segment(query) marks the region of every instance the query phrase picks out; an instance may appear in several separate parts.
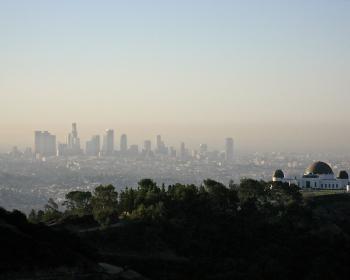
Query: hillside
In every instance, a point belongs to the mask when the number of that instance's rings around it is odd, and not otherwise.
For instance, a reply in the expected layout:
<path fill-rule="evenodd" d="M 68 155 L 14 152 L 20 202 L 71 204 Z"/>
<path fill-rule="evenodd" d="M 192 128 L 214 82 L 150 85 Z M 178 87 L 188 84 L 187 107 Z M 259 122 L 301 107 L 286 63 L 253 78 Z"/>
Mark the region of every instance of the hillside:
<path fill-rule="evenodd" d="M 87 279 L 91 280 L 98 279 L 145 279 L 135 272 L 118 267 L 103 263 L 99 263 L 100 258 L 95 249 L 90 246 L 81 238 L 72 232 L 59 227 L 49 227 L 44 224 L 34 224 L 28 223 L 26 216 L 17 210 L 10 212 L 0 208 L 0 240 L 1 244 L 0 257 L 0 279 L 39 279 L 51 280 L 62 279 Z"/>
<path fill-rule="evenodd" d="M 66 195 L 66 210 L 62 213 L 51 199 L 43 211 L 33 211 L 29 217 L 30 224 L 24 215 L 17 211 L 10 212 L 0 209 L 0 237 L 4 247 L 0 254 L 0 270 L 5 279 L 21 279 L 17 276 L 50 275 L 40 279 L 64 279 L 144 279 L 138 272 L 150 279 L 320 279 L 348 279 L 350 269 L 347 263 L 350 258 L 350 194 L 316 195 L 304 197 L 296 186 L 245 179 L 238 185 L 227 186 L 209 179 L 200 186 L 184 185 L 159 186 L 150 179 L 141 180 L 137 189 L 126 189 L 119 194 L 111 185 L 97 187 L 94 193 L 84 192 L 72 192 Z"/>

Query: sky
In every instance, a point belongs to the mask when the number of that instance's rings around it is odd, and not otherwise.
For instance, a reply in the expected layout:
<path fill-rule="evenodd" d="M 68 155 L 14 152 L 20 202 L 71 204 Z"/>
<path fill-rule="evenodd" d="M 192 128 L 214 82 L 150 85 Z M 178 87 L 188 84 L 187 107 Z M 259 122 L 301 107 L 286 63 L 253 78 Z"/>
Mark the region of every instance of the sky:
<path fill-rule="evenodd" d="M 58 1 L 38 0 L 0 0 L 0 151 L 15 145 L 22 147 L 33 145 L 33 130 L 50 130 L 61 142 L 69 131 L 71 122 L 77 122 L 83 140 L 108 128 L 114 128 L 117 139 L 121 133 L 128 133 L 130 143 L 141 143 L 143 139 L 154 139 L 156 134 L 162 134 L 166 141 L 175 146 L 184 141 L 194 146 L 202 142 L 218 148 L 224 145 L 224 137 L 234 137 L 237 147 L 247 151 L 350 151 L 349 141 L 350 115 L 350 0 L 344 0 L 123 0 L 62 0 Z"/>

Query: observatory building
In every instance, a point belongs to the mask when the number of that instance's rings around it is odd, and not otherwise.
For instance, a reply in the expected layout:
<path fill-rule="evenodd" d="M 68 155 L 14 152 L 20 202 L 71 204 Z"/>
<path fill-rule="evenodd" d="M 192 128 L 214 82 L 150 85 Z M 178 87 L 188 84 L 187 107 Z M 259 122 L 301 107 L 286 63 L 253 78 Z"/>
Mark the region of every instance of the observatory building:
<path fill-rule="evenodd" d="M 340 171 L 338 175 L 339 176 L 335 176 L 331 167 L 327 163 L 318 161 L 312 164 L 305 170 L 304 175 L 300 178 L 287 178 L 282 170 L 276 170 L 273 175 L 272 180 L 274 182 L 283 182 L 291 184 L 295 184 L 301 188 L 324 189 L 347 189 L 347 186 L 349 186 L 349 174 L 345 171 Z"/>

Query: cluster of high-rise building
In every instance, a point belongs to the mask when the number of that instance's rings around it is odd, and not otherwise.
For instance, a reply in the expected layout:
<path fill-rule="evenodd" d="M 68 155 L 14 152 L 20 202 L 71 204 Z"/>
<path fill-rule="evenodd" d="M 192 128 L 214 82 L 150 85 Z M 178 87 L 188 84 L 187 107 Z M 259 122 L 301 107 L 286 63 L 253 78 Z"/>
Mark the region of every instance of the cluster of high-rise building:
<path fill-rule="evenodd" d="M 59 142 L 56 146 L 56 137 L 47 131 L 35 131 L 35 136 L 34 153 L 36 157 L 63 156 L 77 156 L 81 155 L 94 156 L 112 156 L 116 155 L 125 156 L 136 156 L 141 155 L 145 157 L 166 156 L 173 158 L 178 158 L 182 160 L 186 160 L 192 158 L 204 158 L 209 154 L 208 145 L 206 144 L 200 144 L 199 150 L 188 151 L 184 142 L 181 143 L 178 151 L 174 146 L 167 147 L 160 134 L 156 136 L 155 148 L 152 148 L 152 140 L 145 140 L 140 151 L 138 145 L 132 145 L 128 146 L 128 139 L 126 134 L 122 134 L 120 138 L 120 145 L 119 150 L 115 150 L 115 139 L 114 130 L 108 128 L 104 133 L 101 140 L 100 135 L 94 135 L 86 142 L 85 151 L 81 148 L 81 144 L 76 123 L 73 123 L 71 131 L 67 136 L 66 141 L 63 143 Z M 225 151 L 218 153 L 218 157 L 229 162 L 232 162 L 234 158 L 234 142 L 232 138 L 227 138 L 225 144 Z"/>
<path fill-rule="evenodd" d="M 72 126 L 72 130 L 68 135 L 66 141 L 66 143 L 59 143 L 57 149 L 57 155 L 60 156 L 72 156 L 79 155 L 83 154 L 83 150 L 81 149 L 80 142 L 80 138 L 78 137 L 77 124 L 73 122 Z"/>

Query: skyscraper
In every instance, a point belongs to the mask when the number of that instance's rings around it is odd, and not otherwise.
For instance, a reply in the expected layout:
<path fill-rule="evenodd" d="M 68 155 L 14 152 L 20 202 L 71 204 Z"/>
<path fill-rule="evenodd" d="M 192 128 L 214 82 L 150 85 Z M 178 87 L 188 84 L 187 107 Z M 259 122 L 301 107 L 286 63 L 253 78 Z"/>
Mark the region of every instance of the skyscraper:
<path fill-rule="evenodd" d="M 78 136 L 77 125 L 76 123 L 72 123 L 72 131 L 68 134 L 67 141 L 67 149 L 66 153 L 69 155 L 80 155 L 82 152 L 80 145 L 80 139 Z"/>
<path fill-rule="evenodd" d="M 56 136 L 51 134 L 47 131 L 35 131 L 34 135 L 35 137 L 34 151 L 35 155 L 41 157 L 52 156 L 56 155 Z"/>
<path fill-rule="evenodd" d="M 98 156 L 100 152 L 100 136 L 98 135 L 93 135 L 90 140 L 86 142 L 86 155 L 91 156 Z"/>
<path fill-rule="evenodd" d="M 125 155 L 127 153 L 128 147 L 127 140 L 127 136 L 126 134 L 122 134 L 120 140 L 120 152 Z"/>
<path fill-rule="evenodd" d="M 231 138 L 226 138 L 225 151 L 225 157 L 227 161 L 233 161 L 234 155 L 234 140 Z"/>
<path fill-rule="evenodd" d="M 156 140 L 156 147 L 155 152 L 159 154 L 168 154 L 168 149 L 165 145 L 164 141 L 162 141 L 161 135 L 157 135 Z"/>
<path fill-rule="evenodd" d="M 108 156 L 110 156 L 114 154 L 114 130 L 110 129 L 107 129 L 103 137 L 103 155 Z"/>
<path fill-rule="evenodd" d="M 75 138 L 79 137 L 78 136 L 77 128 L 77 124 L 76 123 L 72 123 L 72 136 Z"/>
<path fill-rule="evenodd" d="M 186 143 L 182 142 L 180 148 L 180 155 L 179 155 L 182 160 L 186 159 L 187 155 L 186 146 L 185 148 L 185 144 Z"/>
<path fill-rule="evenodd" d="M 151 141 L 149 140 L 145 140 L 144 143 L 144 152 L 149 153 L 151 152 Z"/>

